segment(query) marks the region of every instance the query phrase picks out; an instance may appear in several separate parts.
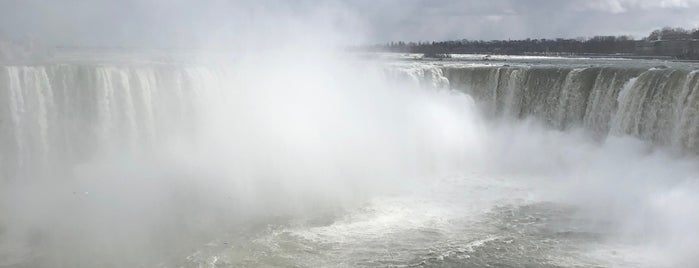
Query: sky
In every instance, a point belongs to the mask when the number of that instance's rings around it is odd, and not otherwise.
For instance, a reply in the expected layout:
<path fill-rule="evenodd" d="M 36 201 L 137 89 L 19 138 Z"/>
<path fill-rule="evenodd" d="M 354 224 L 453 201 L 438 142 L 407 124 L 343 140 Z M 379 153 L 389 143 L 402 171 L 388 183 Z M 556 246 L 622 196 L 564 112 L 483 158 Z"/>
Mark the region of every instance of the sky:
<path fill-rule="evenodd" d="M 652 30 L 666 26 L 692 28 L 699 27 L 699 0 L 298 0 L 292 1 L 272 0 L 0 0 L 0 40 L 33 40 L 53 45 L 90 46 L 192 47 L 262 38 L 270 42 L 285 38 L 290 34 L 303 35 L 313 32 L 331 34 L 334 39 L 352 43 L 381 43 L 391 41 L 423 41 L 467 39 L 478 40 L 540 38 L 572 38 L 599 35 L 631 35 L 637 38 L 645 37 Z"/>

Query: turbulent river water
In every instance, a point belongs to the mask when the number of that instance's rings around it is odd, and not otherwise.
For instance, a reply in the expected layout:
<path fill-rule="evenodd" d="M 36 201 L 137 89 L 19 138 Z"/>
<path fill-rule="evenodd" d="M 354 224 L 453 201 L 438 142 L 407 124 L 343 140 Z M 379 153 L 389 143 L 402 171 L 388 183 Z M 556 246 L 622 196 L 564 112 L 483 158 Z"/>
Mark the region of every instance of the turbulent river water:
<path fill-rule="evenodd" d="M 646 60 L 516 57 L 491 57 L 487 62 L 474 55 L 442 61 L 419 60 L 397 55 L 357 59 L 279 58 L 198 62 L 111 55 L 0 67 L 0 267 L 690 267 L 699 264 L 694 252 L 699 248 L 699 88 L 699 65 Z"/>

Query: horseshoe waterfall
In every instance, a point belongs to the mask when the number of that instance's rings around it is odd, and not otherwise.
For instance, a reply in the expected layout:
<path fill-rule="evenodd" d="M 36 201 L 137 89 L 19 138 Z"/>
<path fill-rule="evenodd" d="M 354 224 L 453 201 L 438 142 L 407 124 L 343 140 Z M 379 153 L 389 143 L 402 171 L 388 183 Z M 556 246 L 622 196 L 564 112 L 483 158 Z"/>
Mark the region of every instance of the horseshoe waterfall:
<path fill-rule="evenodd" d="M 636 60 L 497 56 L 484 61 L 478 58 L 430 60 L 401 56 L 361 57 L 354 55 L 280 55 L 207 61 L 121 55 L 115 52 L 98 59 L 88 56 L 42 62 L 10 63 L 0 66 L 0 267 L 690 267 L 699 263 L 694 250 L 699 246 L 699 71 L 695 63 Z"/>

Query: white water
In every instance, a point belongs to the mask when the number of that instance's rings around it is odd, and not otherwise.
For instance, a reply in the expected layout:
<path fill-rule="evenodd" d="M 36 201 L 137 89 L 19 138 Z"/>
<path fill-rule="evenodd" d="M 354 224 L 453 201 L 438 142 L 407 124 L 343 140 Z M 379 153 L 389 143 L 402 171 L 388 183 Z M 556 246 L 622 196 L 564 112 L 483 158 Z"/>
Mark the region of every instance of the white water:
<path fill-rule="evenodd" d="M 42 66 L 5 66 L 0 70 L 0 142 L 2 186 L 0 206 L 0 265 L 21 267 L 252 266 L 352 267 L 485 265 L 559 267 L 593 266 L 614 267 L 679 267 L 699 264 L 693 253 L 699 246 L 698 184 L 699 160 L 690 154 L 682 156 L 665 147 L 655 147 L 624 134 L 599 139 L 585 131 L 583 121 L 597 127 L 612 120 L 642 123 L 612 115 L 617 109 L 605 103 L 619 101 L 622 111 L 631 90 L 643 90 L 632 82 L 595 82 L 592 94 L 606 114 L 587 113 L 585 119 L 570 119 L 586 110 L 574 106 L 583 70 L 554 75 L 564 89 L 553 103 L 553 119 L 567 130 L 555 130 L 531 117 L 516 121 L 485 116 L 471 97 L 448 88 L 458 88 L 441 67 L 420 63 L 399 67 L 326 54 L 261 58 L 229 64 L 61 64 Z M 505 110 L 532 109 L 516 101 L 525 94 L 515 93 L 526 70 L 490 70 L 486 73 L 511 77 L 502 87 L 483 87 L 493 93 L 505 87 Z M 694 104 L 682 104 L 674 125 L 685 133 L 696 133 Z M 690 81 L 680 85 L 684 96 L 694 96 Z M 604 95 L 604 86 L 620 94 L 618 98 Z M 487 84 L 498 80 L 475 75 Z"/>

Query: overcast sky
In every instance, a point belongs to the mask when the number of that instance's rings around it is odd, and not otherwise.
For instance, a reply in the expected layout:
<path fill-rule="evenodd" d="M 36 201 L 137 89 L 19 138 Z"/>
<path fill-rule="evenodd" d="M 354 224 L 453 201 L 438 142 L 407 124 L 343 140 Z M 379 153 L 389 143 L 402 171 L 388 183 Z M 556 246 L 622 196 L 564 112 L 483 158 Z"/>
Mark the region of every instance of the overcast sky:
<path fill-rule="evenodd" d="M 466 39 L 510 39 L 572 37 L 602 35 L 631 35 L 637 38 L 645 36 L 652 30 L 664 26 L 699 27 L 699 0 L 292 0 L 108 0 L 0 0 L 0 39 L 28 38 L 55 45 L 128 46 L 192 46 L 205 42 L 214 35 L 228 41 L 256 32 L 274 35 L 274 29 L 284 29 L 304 27 L 306 32 L 320 29 L 353 36 L 362 42 L 373 43 L 402 40 L 419 41 Z"/>

